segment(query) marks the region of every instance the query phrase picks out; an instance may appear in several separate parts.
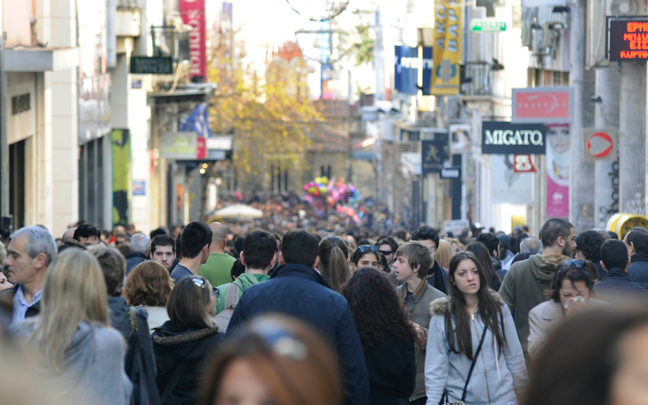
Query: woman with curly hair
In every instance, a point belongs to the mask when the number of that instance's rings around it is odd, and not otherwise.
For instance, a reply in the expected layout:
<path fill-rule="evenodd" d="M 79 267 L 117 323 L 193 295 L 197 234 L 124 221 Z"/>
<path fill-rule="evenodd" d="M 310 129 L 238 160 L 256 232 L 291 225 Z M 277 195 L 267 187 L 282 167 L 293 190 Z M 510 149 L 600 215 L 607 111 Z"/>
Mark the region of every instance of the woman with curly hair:
<path fill-rule="evenodd" d="M 129 305 L 140 307 L 144 309 L 148 312 L 148 322 L 150 333 L 153 333 L 153 329 L 162 326 L 169 318 L 166 307 L 170 295 L 173 288 L 173 284 L 168 272 L 165 267 L 157 262 L 152 261 L 146 261 L 136 266 L 129 274 L 124 287 L 124 295 Z"/>
<path fill-rule="evenodd" d="M 406 399 L 414 392 L 416 375 L 415 356 L 415 334 L 394 290 L 386 277 L 373 267 L 362 267 L 354 273 L 342 290 L 342 294 L 348 301 L 364 350 L 365 358 L 370 380 L 370 401 L 372 405 L 397 405 L 399 398 Z"/>

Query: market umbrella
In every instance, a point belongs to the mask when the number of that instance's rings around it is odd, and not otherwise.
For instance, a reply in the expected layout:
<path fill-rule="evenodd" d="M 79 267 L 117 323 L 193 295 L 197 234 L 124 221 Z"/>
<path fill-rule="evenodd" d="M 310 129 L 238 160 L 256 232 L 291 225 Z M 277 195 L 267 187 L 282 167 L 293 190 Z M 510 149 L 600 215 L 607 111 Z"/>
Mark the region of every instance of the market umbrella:
<path fill-rule="evenodd" d="M 217 218 L 226 219 L 247 219 L 262 218 L 264 213 L 260 210 L 246 205 L 240 204 L 235 204 L 221 209 L 216 211 L 213 215 Z"/>

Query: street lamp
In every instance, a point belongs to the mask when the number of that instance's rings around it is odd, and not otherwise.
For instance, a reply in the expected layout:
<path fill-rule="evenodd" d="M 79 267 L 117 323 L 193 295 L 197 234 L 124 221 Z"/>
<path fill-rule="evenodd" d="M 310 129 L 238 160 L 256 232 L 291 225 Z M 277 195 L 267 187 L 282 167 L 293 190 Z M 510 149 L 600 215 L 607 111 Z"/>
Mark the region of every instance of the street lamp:
<path fill-rule="evenodd" d="M 294 11 L 303 17 L 313 21 L 325 21 L 334 18 L 343 12 L 347 7 L 349 3 L 349 0 L 286 0 L 287 2 Z"/>

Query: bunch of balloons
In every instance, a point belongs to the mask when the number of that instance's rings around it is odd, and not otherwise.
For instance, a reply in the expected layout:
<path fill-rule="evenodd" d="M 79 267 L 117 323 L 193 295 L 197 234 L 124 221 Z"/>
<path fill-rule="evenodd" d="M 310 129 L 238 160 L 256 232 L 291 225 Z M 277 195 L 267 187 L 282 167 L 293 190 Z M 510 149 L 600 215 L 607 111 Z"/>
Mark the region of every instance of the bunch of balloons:
<path fill-rule="evenodd" d="M 315 181 L 310 182 L 304 186 L 304 191 L 309 195 L 316 197 L 325 197 L 328 193 L 328 187 L 329 179 L 325 176 L 321 176 L 323 177 L 318 177 L 313 180 Z"/>
<path fill-rule="evenodd" d="M 357 214 L 348 204 L 355 204 L 362 198 L 353 185 L 346 183 L 344 178 L 340 178 L 337 182 L 335 178 L 330 179 L 325 176 L 315 178 L 313 182 L 310 182 L 302 187 L 306 193 L 303 199 L 320 212 L 324 213 L 327 209 L 333 209 L 338 213 L 359 222 L 359 218 Z"/>

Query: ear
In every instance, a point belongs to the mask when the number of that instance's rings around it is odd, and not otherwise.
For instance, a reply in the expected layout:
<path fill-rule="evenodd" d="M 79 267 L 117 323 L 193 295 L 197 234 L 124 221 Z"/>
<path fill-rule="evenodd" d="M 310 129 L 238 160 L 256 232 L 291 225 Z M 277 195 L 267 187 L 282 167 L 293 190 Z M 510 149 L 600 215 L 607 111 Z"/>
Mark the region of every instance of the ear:
<path fill-rule="evenodd" d="M 278 259 L 279 257 L 279 263 L 280 265 L 284 265 L 286 263 L 284 259 L 283 253 L 281 251 L 277 254 L 279 254 Z"/>
<path fill-rule="evenodd" d="M 318 267 L 320 261 L 319 256 L 317 256 L 315 261 L 312 267 L 315 269 Z"/>
<path fill-rule="evenodd" d="M 604 264 L 602 260 L 599 262 L 602 268 L 607 272 L 608 272 L 608 270 Z"/>
<path fill-rule="evenodd" d="M 559 236 L 556 241 L 558 246 L 562 248 L 565 246 L 565 239 L 561 236 Z"/>
<path fill-rule="evenodd" d="M 631 257 L 628 257 L 627 261 L 626 268 L 630 266 L 631 264 Z"/>
<path fill-rule="evenodd" d="M 246 266 L 246 263 L 244 257 L 244 251 L 241 251 L 240 256 L 241 263 L 245 266 Z"/>
<path fill-rule="evenodd" d="M 636 252 L 634 245 L 634 243 L 632 242 L 630 242 L 631 252 L 631 254 L 635 254 Z"/>
<path fill-rule="evenodd" d="M 415 273 L 419 271 L 421 269 L 421 265 L 420 264 L 415 267 L 417 268 L 411 267 L 413 272 L 415 272 Z"/>
<path fill-rule="evenodd" d="M 45 268 L 46 264 L 46 257 L 44 253 L 40 253 L 32 260 L 35 267 L 35 268 L 39 270 Z"/>

